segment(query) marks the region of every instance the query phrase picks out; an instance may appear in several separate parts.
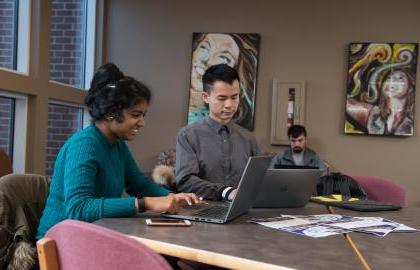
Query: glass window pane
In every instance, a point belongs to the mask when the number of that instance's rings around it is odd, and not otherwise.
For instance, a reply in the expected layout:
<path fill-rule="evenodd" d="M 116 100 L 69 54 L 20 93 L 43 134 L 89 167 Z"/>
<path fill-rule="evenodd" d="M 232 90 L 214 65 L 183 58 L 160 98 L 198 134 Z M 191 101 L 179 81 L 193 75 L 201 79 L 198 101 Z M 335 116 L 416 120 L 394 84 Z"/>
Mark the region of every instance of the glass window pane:
<path fill-rule="evenodd" d="M 0 96 L 0 148 L 7 153 L 9 157 L 13 158 L 13 142 L 14 122 L 15 100 L 16 99 L 5 97 Z"/>
<path fill-rule="evenodd" d="M 54 166 L 57 155 L 61 147 L 68 138 L 78 130 L 82 129 L 83 125 L 83 109 L 79 107 L 74 107 L 70 105 L 66 105 L 51 103 L 49 103 L 48 114 L 48 126 L 47 149 L 47 154 L 46 175 L 52 176 Z"/>
<path fill-rule="evenodd" d="M 17 45 L 17 0 L 0 0 L 0 67 L 11 69 L 16 69 Z"/>
<path fill-rule="evenodd" d="M 84 83 L 85 53 L 86 27 L 86 0 L 52 0 L 51 32 L 50 63 L 49 75 L 51 80 L 67 84 L 78 87 L 82 87 Z"/>

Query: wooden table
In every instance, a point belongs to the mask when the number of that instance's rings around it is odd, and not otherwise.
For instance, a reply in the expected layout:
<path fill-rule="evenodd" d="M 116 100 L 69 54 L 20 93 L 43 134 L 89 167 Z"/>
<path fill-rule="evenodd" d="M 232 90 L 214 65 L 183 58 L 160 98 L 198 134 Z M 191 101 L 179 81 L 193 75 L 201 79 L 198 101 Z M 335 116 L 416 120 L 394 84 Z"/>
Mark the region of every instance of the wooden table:
<path fill-rule="evenodd" d="M 384 237 L 378 237 L 373 235 L 360 233 L 351 233 L 350 236 L 357 248 L 363 255 L 371 269 L 420 269 L 420 233 L 391 233 Z M 354 216 L 374 216 L 386 218 L 415 228 L 420 229 L 420 208 L 416 207 L 407 207 L 397 211 L 363 212 L 350 211 L 334 207 L 334 212 L 338 214 Z"/>
<path fill-rule="evenodd" d="M 246 214 L 225 225 L 196 222 L 190 227 L 152 227 L 145 225 L 145 217 L 101 219 L 96 224 L 128 235 L 142 242 L 159 253 L 233 269 L 288 269 L 292 268 L 305 269 L 362 269 L 357 257 L 346 243 L 342 235 L 316 239 L 271 229 L 260 225 L 246 222 L 251 218 L 274 217 L 283 214 L 324 214 L 328 212 L 325 206 L 310 203 L 305 208 L 293 209 L 252 209 Z"/>

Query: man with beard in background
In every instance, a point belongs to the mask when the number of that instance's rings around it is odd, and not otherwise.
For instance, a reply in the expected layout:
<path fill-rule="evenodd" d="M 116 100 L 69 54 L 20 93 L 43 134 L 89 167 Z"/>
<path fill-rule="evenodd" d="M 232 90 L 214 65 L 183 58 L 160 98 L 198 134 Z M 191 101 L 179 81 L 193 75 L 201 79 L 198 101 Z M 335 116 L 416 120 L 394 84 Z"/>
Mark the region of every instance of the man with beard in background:
<path fill-rule="evenodd" d="M 292 125 L 288 130 L 288 138 L 290 142 L 290 147 L 286 149 L 281 153 L 277 154 L 273 159 L 271 163 L 272 168 L 276 166 L 283 165 L 289 165 L 306 166 L 317 167 L 323 171 L 322 175 L 327 174 L 327 169 L 324 163 L 314 151 L 306 147 L 306 130 L 304 126 L 298 125 Z"/>

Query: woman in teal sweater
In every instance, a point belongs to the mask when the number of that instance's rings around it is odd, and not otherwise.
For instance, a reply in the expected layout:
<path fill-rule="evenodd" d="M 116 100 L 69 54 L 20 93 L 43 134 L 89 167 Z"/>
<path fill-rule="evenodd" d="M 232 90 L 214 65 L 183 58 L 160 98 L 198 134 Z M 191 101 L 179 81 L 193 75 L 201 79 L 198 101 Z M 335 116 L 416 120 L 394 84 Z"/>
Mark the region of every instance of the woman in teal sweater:
<path fill-rule="evenodd" d="M 187 193 L 173 194 L 151 181 L 140 171 L 125 142 L 133 140 L 145 123 L 145 117 L 151 98 L 151 93 L 146 86 L 132 78 L 124 76 L 114 64 L 108 64 L 101 67 L 95 75 L 85 101 L 93 122 L 90 126 L 76 133 L 64 144 L 59 153 L 56 161 L 49 194 L 36 237 L 38 239 L 44 236 L 47 230 L 59 222 L 66 219 L 74 219 L 92 222 L 101 218 L 132 216 L 138 212 L 147 211 L 177 213 L 179 201 L 185 201 L 189 204 L 200 202 L 195 194 Z M 137 197 L 121 197 L 125 187 L 130 195 L 142 195 Z"/>

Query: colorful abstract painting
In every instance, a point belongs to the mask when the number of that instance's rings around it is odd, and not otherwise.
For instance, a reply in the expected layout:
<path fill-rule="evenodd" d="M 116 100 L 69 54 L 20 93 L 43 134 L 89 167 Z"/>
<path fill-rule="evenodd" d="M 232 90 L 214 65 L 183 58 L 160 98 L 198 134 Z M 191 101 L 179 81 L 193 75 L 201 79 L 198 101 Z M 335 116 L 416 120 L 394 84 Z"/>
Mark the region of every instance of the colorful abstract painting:
<path fill-rule="evenodd" d="M 240 79 L 241 98 L 238 110 L 234 117 L 234 121 L 245 128 L 253 131 L 254 125 L 255 98 L 256 92 L 257 70 L 258 65 L 260 34 L 246 34 L 208 33 L 193 33 L 192 57 L 191 74 L 189 96 L 188 119 L 189 124 L 207 117 L 209 112 L 207 106 L 204 102 L 202 96 L 203 87 L 202 82 L 202 77 L 205 71 L 211 66 L 224 63 L 234 68 L 238 71 Z"/>
<path fill-rule="evenodd" d="M 418 44 L 414 43 L 350 43 L 349 48 L 349 58 L 346 99 L 345 133 L 352 134 L 382 135 L 389 136 L 412 136 L 414 132 L 414 121 L 416 74 Z"/>

